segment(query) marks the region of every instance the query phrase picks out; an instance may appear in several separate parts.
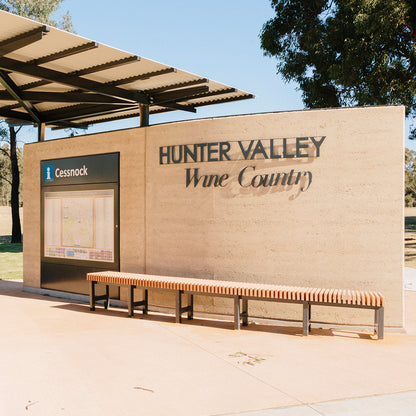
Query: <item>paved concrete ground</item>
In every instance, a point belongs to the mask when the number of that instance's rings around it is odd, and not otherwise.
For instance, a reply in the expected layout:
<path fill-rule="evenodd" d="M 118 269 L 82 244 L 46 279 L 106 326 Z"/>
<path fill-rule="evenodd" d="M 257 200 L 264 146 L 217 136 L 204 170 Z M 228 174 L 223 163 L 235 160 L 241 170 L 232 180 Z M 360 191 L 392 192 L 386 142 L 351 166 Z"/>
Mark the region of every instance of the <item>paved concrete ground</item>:
<path fill-rule="evenodd" d="M 152 314 L 145 318 L 138 314 L 132 319 L 126 318 L 126 310 L 117 309 L 89 311 L 88 304 L 22 292 L 22 282 L 0 280 L 0 370 L 0 415 L 82 416 L 131 415 L 244 415 L 248 416 L 379 415 L 415 415 L 416 404 L 416 291 L 406 291 L 407 333 L 387 333 L 384 340 L 376 341 L 368 334 L 342 330 L 314 330 L 310 337 L 301 337 L 301 328 L 263 325 L 252 325 L 241 331 L 233 331 L 231 322 L 198 319 L 184 324 L 175 324 L 173 317 Z"/>

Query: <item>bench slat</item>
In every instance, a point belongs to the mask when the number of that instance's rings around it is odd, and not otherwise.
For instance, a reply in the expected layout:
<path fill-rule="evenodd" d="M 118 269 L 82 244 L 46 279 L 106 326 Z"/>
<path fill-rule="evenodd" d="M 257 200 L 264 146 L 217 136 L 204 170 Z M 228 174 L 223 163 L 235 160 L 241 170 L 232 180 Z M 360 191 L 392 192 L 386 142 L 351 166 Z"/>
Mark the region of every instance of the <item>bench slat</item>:
<path fill-rule="evenodd" d="M 210 281 L 205 279 L 186 278 L 149 275 L 121 272 L 106 271 L 104 272 L 87 273 L 87 280 L 109 284 L 122 285 L 133 285 L 158 289 L 178 290 L 182 291 L 208 293 L 232 296 L 258 297 L 262 298 L 340 304 L 349 304 L 376 307 L 382 307 L 384 304 L 384 298 L 382 294 L 378 292 L 368 291 L 361 291 L 326 288 L 318 288 L 291 286 L 272 285 L 214 280 Z"/>

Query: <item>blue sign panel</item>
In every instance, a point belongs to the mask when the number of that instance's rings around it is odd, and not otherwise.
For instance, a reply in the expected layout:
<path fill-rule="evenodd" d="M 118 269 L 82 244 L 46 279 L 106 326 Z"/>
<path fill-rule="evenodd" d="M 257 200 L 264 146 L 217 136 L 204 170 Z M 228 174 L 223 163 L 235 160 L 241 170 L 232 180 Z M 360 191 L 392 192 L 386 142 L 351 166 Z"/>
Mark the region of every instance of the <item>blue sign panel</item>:
<path fill-rule="evenodd" d="M 53 182 L 54 180 L 54 165 L 50 164 L 46 165 L 43 165 L 43 181 L 46 182 Z"/>

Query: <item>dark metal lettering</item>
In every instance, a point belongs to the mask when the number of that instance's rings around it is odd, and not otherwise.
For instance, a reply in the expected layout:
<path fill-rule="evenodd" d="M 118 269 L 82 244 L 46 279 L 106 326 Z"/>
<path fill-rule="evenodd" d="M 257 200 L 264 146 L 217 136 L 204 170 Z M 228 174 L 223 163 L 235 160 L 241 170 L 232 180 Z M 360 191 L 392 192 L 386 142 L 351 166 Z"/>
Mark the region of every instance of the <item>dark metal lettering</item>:
<path fill-rule="evenodd" d="M 252 178 L 251 182 L 251 186 L 255 188 L 257 188 L 264 184 L 263 180 L 263 176 L 261 175 L 256 175 Z M 258 183 L 256 183 L 256 179 L 258 179 Z"/>
<path fill-rule="evenodd" d="M 166 151 L 165 152 L 164 147 L 160 147 L 159 150 L 159 163 L 160 165 L 165 164 L 169 164 L 170 162 L 170 155 L 169 146 L 168 146 Z M 164 164 L 163 158 L 166 158 L 166 162 Z"/>
<path fill-rule="evenodd" d="M 200 150 L 200 162 L 204 162 L 205 161 L 204 158 L 204 149 L 207 145 L 207 143 L 200 143 L 202 144 L 197 144 L 197 146 Z"/>
<path fill-rule="evenodd" d="M 315 138 L 314 137 L 310 137 L 311 140 L 315 146 L 316 150 L 316 157 L 320 157 L 320 147 L 325 139 L 326 137 L 327 136 L 322 136 L 320 140 L 315 140 Z"/>
<path fill-rule="evenodd" d="M 308 177 L 308 182 L 306 187 L 304 186 L 301 187 L 301 191 L 304 192 L 309 188 L 312 182 L 312 172 L 308 171 L 306 172 L 304 172 L 303 175 Z"/>
<path fill-rule="evenodd" d="M 212 185 L 217 188 L 219 180 L 219 176 L 214 174 L 215 175 L 203 175 L 203 187 L 211 187 Z"/>
<path fill-rule="evenodd" d="M 309 147 L 308 143 L 302 143 L 303 141 L 307 141 L 308 139 L 308 137 L 297 137 L 296 140 L 296 157 L 299 158 L 305 157 L 309 157 L 308 153 L 301 153 L 301 149 L 306 149 Z"/>
<path fill-rule="evenodd" d="M 281 155 L 277 154 L 274 153 L 274 139 L 270 139 L 270 158 L 273 159 L 277 159 L 281 158 Z"/>
<path fill-rule="evenodd" d="M 283 173 L 283 176 L 281 181 L 281 185 L 284 186 L 286 185 L 286 183 L 288 175 L 287 173 Z"/>
<path fill-rule="evenodd" d="M 197 149 L 196 145 L 193 145 L 193 153 L 186 144 L 185 146 L 184 144 L 184 162 L 187 163 L 188 163 L 188 156 L 190 157 L 193 162 L 197 162 Z"/>
<path fill-rule="evenodd" d="M 225 160 L 224 159 L 224 158 L 229 161 L 230 160 L 231 160 L 227 153 L 230 151 L 231 146 L 229 142 L 220 142 L 219 156 L 221 161 Z"/>
<path fill-rule="evenodd" d="M 265 159 L 269 159 L 269 158 L 262 144 L 261 140 L 258 140 L 256 145 L 253 151 L 250 159 L 252 160 L 255 158 L 256 154 L 262 154 L 264 158 Z"/>
<path fill-rule="evenodd" d="M 227 174 L 223 174 L 220 178 L 218 183 L 220 187 L 224 187 L 228 184 L 225 183 L 223 183 L 229 179 L 229 175 Z"/>
<path fill-rule="evenodd" d="M 290 153 L 288 153 L 288 145 L 287 140 L 285 137 L 283 140 L 283 158 L 294 158 L 295 155 Z"/>
<path fill-rule="evenodd" d="M 173 163 L 176 164 L 181 163 L 183 154 L 183 146 L 179 145 L 180 146 L 171 146 L 171 158 Z M 179 150 L 177 158 L 175 158 L 175 148 L 179 148 Z"/>
<path fill-rule="evenodd" d="M 294 184 L 291 182 L 293 177 L 294 171 L 293 169 L 292 169 L 289 174 L 287 184 L 290 186 Z"/>
<path fill-rule="evenodd" d="M 238 177 L 238 182 L 240 185 L 241 186 L 246 188 L 250 186 L 250 184 L 247 185 L 243 185 L 242 180 L 243 182 L 243 177 L 245 173 L 246 169 L 250 168 L 254 170 L 256 169 L 255 166 L 247 166 L 241 170 Z"/>
<path fill-rule="evenodd" d="M 276 173 L 276 177 L 274 183 L 270 186 L 277 186 L 279 182 L 280 176 L 281 174 L 280 173 Z"/>
<path fill-rule="evenodd" d="M 238 141 L 238 143 L 242 153 L 243 153 L 244 159 L 247 160 L 253 144 L 254 142 L 254 140 L 251 140 L 248 148 L 246 149 L 244 149 L 244 146 L 243 146 L 241 141 Z"/>
<path fill-rule="evenodd" d="M 217 149 L 218 143 L 209 143 L 208 146 L 208 162 L 214 161 L 218 161 L 218 157 L 216 156 L 212 156 L 218 153 L 218 147 Z"/>
<path fill-rule="evenodd" d="M 196 187 L 200 179 L 199 177 L 198 179 L 198 174 L 199 168 L 195 168 L 193 169 L 194 173 L 192 177 L 191 174 L 191 168 L 187 168 L 186 171 L 186 187 L 188 187 L 193 179 L 193 183 L 194 187 Z"/>

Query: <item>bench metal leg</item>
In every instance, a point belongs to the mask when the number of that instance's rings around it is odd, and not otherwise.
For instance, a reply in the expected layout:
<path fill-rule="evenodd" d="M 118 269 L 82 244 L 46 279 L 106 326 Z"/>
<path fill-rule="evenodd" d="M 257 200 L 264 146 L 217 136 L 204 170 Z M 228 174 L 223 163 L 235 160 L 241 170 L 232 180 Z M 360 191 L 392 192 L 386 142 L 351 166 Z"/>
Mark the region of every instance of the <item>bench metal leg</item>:
<path fill-rule="evenodd" d="M 104 305 L 105 309 L 107 309 L 109 304 L 109 285 L 105 285 L 106 289 L 105 294 L 101 295 L 96 295 L 96 286 L 97 282 L 95 281 L 89 281 L 90 302 L 90 309 L 91 311 L 95 311 L 95 303 L 100 300 L 104 300 Z"/>
<path fill-rule="evenodd" d="M 303 305 L 303 336 L 307 336 L 309 334 L 310 328 L 310 306 L 309 302 L 304 302 Z"/>
<path fill-rule="evenodd" d="M 147 314 L 148 312 L 148 291 L 146 288 L 144 291 L 144 301 L 143 301 L 144 303 L 143 314 Z"/>
<path fill-rule="evenodd" d="M 182 302 L 181 295 L 182 297 L 182 293 L 181 291 L 177 291 L 175 292 L 176 308 L 176 323 L 181 323 L 181 316 Z"/>
<path fill-rule="evenodd" d="M 129 317 L 133 317 L 134 313 L 134 290 L 135 286 L 131 285 L 128 289 L 128 315 Z"/>
<path fill-rule="evenodd" d="M 104 300 L 104 308 L 107 309 L 108 309 L 110 303 L 109 292 L 109 285 L 106 285 L 106 292 L 105 294 L 106 298 Z"/>
<path fill-rule="evenodd" d="M 234 299 L 234 329 L 236 330 L 240 330 L 240 296 L 235 296 Z"/>
<path fill-rule="evenodd" d="M 242 326 L 248 326 L 248 299 L 242 299 L 242 314 L 241 312 L 242 320 Z"/>
<path fill-rule="evenodd" d="M 135 307 L 139 306 L 143 306 L 143 314 L 147 314 L 148 312 L 148 291 L 146 288 L 144 291 L 144 299 L 140 301 L 135 301 L 134 298 L 134 289 L 137 287 L 134 285 L 130 286 L 129 285 L 128 294 L 128 310 L 129 308 L 128 316 L 130 317 L 134 316 L 134 311 Z"/>
<path fill-rule="evenodd" d="M 192 320 L 193 318 L 193 294 L 188 294 L 188 320 Z"/>
<path fill-rule="evenodd" d="M 378 336 L 378 339 L 383 339 L 384 337 L 384 307 L 381 307 L 375 310 L 375 332 Z"/>
<path fill-rule="evenodd" d="M 94 281 L 89 281 L 90 302 L 90 309 L 91 311 L 95 311 L 95 286 L 96 282 Z"/>
<path fill-rule="evenodd" d="M 185 312 L 189 313 L 188 314 L 188 320 L 192 320 L 193 318 L 193 294 L 188 294 L 188 305 L 184 307 L 182 307 L 182 297 L 183 291 L 176 291 L 175 293 L 176 305 L 176 323 L 181 323 L 182 321 L 182 314 Z"/>

